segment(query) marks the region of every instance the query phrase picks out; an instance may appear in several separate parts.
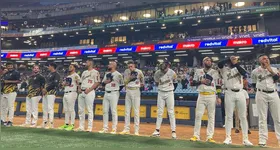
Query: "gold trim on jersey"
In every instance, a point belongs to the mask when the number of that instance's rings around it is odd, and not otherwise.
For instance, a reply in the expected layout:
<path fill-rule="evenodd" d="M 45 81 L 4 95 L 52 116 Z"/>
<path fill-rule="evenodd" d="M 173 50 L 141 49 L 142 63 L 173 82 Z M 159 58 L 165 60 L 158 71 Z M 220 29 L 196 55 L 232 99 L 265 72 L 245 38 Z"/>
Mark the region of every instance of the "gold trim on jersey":
<path fill-rule="evenodd" d="M 13 93 L 11 92 L 16 92 L 18 88 L 17 85 L 11 84 L 7 84 L 9 85 L 4 85 L 3 89 L 3 93 L 6 94 Z"/>

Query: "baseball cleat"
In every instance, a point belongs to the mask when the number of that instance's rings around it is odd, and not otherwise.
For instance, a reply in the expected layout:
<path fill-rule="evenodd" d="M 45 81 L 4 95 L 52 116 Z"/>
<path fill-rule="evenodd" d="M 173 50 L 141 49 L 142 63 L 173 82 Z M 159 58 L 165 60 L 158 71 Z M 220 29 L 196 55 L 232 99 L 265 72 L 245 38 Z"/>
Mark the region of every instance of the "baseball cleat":
<path fill-rule="evenodd" d="M 77 128 L 73 130 L 76 132 L 81 132 L 85 130 L 81 128 Z"/>
<path fill-rule="evenodd" d="M 172 139 L 177 139 L 177 137 L 175 132 L 173 132 L 172 135 Z"/>
<path fill-rule="evenodd" d="M 240 132 L 239 129 L 235 129 L 235 133 L 239 133 Z"/>
<path fill-rule="evenodd" d="M 125 130 L 124 130 L 118 134 L 122 135 L 126 135 L 131 133 L 130 132 Z"/>
<path fill-rule="evenodd" d="M 216 143 L 215 139 L 214 141 L 213 138 L 210 138 L 205 141 L 212 143 Z"/>
<path fill-rule="evenodd" d="M 155 130 L 153 134 L 152 133 L 151 137 L 160 137 L 160 132 L 159 132 Z"/>
<path fill-rule="evenodd" d="M 63 130 L 69 127 L 67 126 L 69 125 L 64 124 L 64 125 L 59 127 L 58 129 Z"/>
<path fill-rule="evenodd" d="M 85 131 L 88 132 L 92 132 L 92 129 L 89 128 Z"/>
<path fill-rule="evenodd" d="M 73 131 L 74 129 L 74 125 L 68 125 L 68 127 L 64 129 L 67 131 Z"/>
<path fill-rule="evenodd" d="M 248 130 L 248 134 L 251 134 L 251 132 L 252 131 Z"/>
<path fill-rule="evenodd" d="M 195 141 L 200 141 L 200 139 L 198 137 L 194 136 L 191 138 L 190 137 L 190 141 L 197 142 Z"/>
<path fill-rule="evenodd" d="M 262 147 L 266 147 L 266 144 L 264 143 L 259 143 L 258 146 Z"/>
<path fill-rule="evenodd" d="M 102 129 L 102 130 L 98 132 L 100 133 L 108 133 L 108 130 Z"/>
<path fill-rule="evenodd" d="M 24 123 L 24 124 L 18 126 L 21 127 L 30 127 L 30 124 L 28 124 Z"/>
<path fill-rule="evenodd" d="M 243 143 L 243 145 L 248 146 L 253 146 L 253 144 L 248 140 L 244 140 Z"/>
<path fill-rule="evenodd" d="M 6 127 L 9 127 L 13 126 L 13 123 L 9 121 L 8 121 L 6 125 Z"/>
<path fill-rule="evenodd" d="M 35 122 L 33 125 L 32 123 L 30 127 L 33 128 L 37 127 L 37 124 Z"/>
<path fill-rule="evenodd" d="M 135 132 L 134 135 L 136 136 L 140 136 L 139 132 Z"/>
<path fill-rule="evenodd" d="M 224 142 L 222 142 L 226 145 L 228 145 L 232 144 L 232 142 L 231 138 L 226 138 Z"/>
<path fill-rule="evenodd" d="M 113 130 L 109 133 L 112 134 L 116 134 L 117 133 L 116 130 Z"/>
<path fill-rule="evenodd" d="M 43 122 L 40 126 L 37 126 L 37 128 L 45 128 L 47 126 L 47 122 Z"/>

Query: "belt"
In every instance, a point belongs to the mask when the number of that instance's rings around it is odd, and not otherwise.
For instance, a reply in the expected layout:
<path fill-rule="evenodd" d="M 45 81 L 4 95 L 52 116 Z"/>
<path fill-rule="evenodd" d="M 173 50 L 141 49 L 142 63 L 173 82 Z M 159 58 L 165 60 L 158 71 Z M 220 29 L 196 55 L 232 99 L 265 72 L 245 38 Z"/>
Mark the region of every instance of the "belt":
<path fill-rule="evenodd" d="M 68 92 L 63 92 L 66 93 L 77 92 L 75 91 L 66 91 Z"/>
<path fill-rule="evenodd" d="M 226 87 L 226 90 L 230 90 L 234 92 L 239 92 L 241 90 L 239 89 L 227 89 Z"/>
<path fill-rule="evenodd" d="M 205 95 L 214 95 L 216 93 L 214 92 L 201 92 L 198 94 Z"/>
<path fill-rule="evenodd" d="M 277 90 L 270 91 L 258 89 L 258 91 L 260 91 L 266 93 L 273 93 L 277 91 Z"/>
<path fill-rule="evenodd" d="M 139 90 L 141 88 L 137 87 L 127 87 L 128 90 Z"/>
<path fill-rule="evenodd" d="M 112 91 L 106 91 L 106 93 L 110 93 L 118 91 L 119 90 L 116 90 Z"/>

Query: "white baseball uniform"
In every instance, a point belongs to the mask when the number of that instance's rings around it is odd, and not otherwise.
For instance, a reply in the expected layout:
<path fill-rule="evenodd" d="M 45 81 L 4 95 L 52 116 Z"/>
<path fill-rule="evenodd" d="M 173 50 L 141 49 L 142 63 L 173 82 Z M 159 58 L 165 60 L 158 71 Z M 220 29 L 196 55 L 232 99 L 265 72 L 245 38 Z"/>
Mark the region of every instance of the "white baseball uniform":
<path fill-rule="evenodd" d="M 240 122 L 237 109 L 235 111 L 235 129 L 238 129 L 239 131 L 240 123 Z M 242 90 L 242 91 L 245 97 L 246 101 L 247 101 L 248 98 L 249 100 L 249 95 L 247 91 L 243 89 Z M 246 112 L 246 117 L 248 115 Z"/>
<path fill-rule="evenodd" d="M 154 79 L 157 84 L 158 82 L 158 88 L 157 107 L 158 107 L 157 114 L 156 129 L 160 129 L 162 121 L 162 116 L 164 111 L 165 105 L 166 102 L 169 118 L 170 120 L 171 130 L 174 131 L 176 130 L 176 122 L 174 110 L 175 101 L 174 98 L 174 94 L 173 89 L 174 91 L 174 87 L 173 82 L 174 84 L 177 80 L 177 76 L 175 72 L 171 69 L 167 69 L 169 70 L 165 73 L 164 73 L 159 70 L 155 72 Z"/>
<path fill-rule="evenodd" d="M 83 130 L 84 130 L 85 116 L 85 108 L 87 109 L 88 113 L 88 130 L 91 130 L 92 128 L 93 120 L 94 116 L 93 107 L 95 96 L 95 91 L 93 90 L 87 94 L 84 93 L 85 90 L 91 88 L 94 84 L 99 82 L 100 84 L 100 75 L 98 71 L 94 69 L 91 70 L 87 70 L 82 73 L 81 80 L 81 88 L 83 92 L 80 95 L 79 93 L 78 99 L 79 117 L 80 121 L 79 124 L 79 128 Z"/>
<path fill-rule="evenodd" d="M 201 81 L 201 80 L 206 78 L 206 74 L 212 77 L 213 79 L 210 84 L 211 85 L 200 84 L 197 89 L 199 93 L 196 106 L 196 114 L 194 132 L 194 136 L 200 139 L 201 120 L 204 113 L 205 109 L 206 108 L 208 112 L 208 116 L 207 135 L 207 139 L 213 138 L 215 124 L 215 120 L 216 100 L 216 86 L 218 83 L 220 77 L 218 71 L 217 71 L 213 69 L 208 70 L 208 72 L 205 72 L 204 69 L 197 69 L 194 76 L 194 80 L 197 81 Z"/>
<path fill-rule="evenodd" d="M 141 84 L 144 84 L 144 76 L 141 70 L 137 69 L 133 70 L 136 72 L 137 72 L 137 79 L 133 81 L 130 81 L 130 79 L 131 71 L 128 69 L 126 69 L 124 75 L 124 79 L 126 87 L 125 107 L 125 125 L 124 129 L 125 131 L 129 131 L 130 129 L 130 120 L 131 108 L 133 108 L 134 112 L 134 129 L 137 134 L 139 132 L 140 116 L 140 104 L 141 92 L 140 90 Z"/>
<path fill-rule="evenodd" d="M 225 122 L 226 134 L 226 138 L 232 139 L 231 138 L 231 130 L 233 126 L 233 115 L 235 107 L 237 107 L 238 112 L 240 121 L 241 121 L 241 125 L 243 136 L 243 141 L 248 140 L 248 123 L 246 117 L 246 100 L 243 91 L 243 76 L 241 75 L 236 67 L 232 68 L 226 67 L 224 66 L 221 70 L 221 74 L 224 82 L 225 92 L 225 109 L 226 117 Z"/>
<path fill-rule="evenodd" d="M 71 74 L 73 75 L 69 75 L 67 76 L 68 80 L 71 80 L 71 84 L 70 85 L 66 85 L 64 89 L 63 103 L 63 107 L 65 114 L 65 124 L 69 124 L 69 116 L 71 119 L 71 125 L 74 125 L 75 121 L 75 115 L 76 117 L 75 108 L 75 104 L 77 97 L 78 93 L 77 95 L 78 84 L 80 83 L 80 76 L 76 73 Z"/>
<path fill-rule="evenodd" d="M 259 68 L 254 69 L 252 73 L 252 83 L 256 83 L 257 92 L 256 93 L 256 102 L 258 110 L 259 120 L 259 143 L 262 144 L 266 144 L 268 137 L 267 121 L 267 117 L 268 107 L 271 112 L 272 117 L 274 122 L 275 133 L 279 143 L 280 143 L 280 101 L 279 96 L 277 92 L 277 84 L 278 83 L 273 80 L 272 75 L 268 70 L 261 67 L 257 67 Z M 271 67 L 274 73 L 278 74 L 279 77 L 279 73 L 277 69 L 273 67 Z"/>
<path fill-rule="evenodd" d="M 117 71 L 115 71 L 111 73 L 112 77 L 112 81 L 111 82 L 106 84 L 105 87 L 105 94 L 103 100 L 103 128 L 104 130 L 108 130 L 109 113 L 109 109 L 111 110 L 112 116 L 112 130 L 117 130 L 118 116 L 117 112 L 117 108 L 120 92 L 119 93 L 120 87 L 124 85 L 123 76 Z M 106 75 L 110 73 L 111 72 L 109 72 L 105 74 L 105 75 L 102 82 L 106 81 Z"/>

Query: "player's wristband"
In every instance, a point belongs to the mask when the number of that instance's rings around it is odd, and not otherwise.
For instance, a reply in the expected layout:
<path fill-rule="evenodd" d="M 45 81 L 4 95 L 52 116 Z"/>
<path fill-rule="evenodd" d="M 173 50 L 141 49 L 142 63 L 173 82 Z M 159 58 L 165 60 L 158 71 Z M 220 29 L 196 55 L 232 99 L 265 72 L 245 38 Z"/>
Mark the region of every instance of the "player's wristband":
<path fill-rule="evenodd" d="M 279 76 L 276 74 L 272 77 L 274 81 L 275 81 L 279 80 Z"/>

